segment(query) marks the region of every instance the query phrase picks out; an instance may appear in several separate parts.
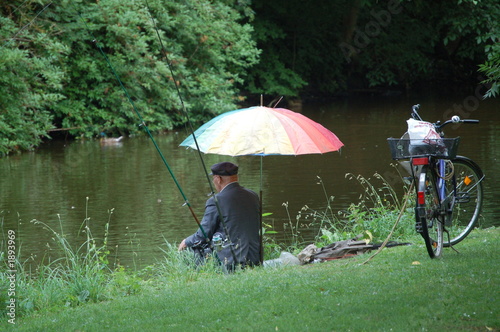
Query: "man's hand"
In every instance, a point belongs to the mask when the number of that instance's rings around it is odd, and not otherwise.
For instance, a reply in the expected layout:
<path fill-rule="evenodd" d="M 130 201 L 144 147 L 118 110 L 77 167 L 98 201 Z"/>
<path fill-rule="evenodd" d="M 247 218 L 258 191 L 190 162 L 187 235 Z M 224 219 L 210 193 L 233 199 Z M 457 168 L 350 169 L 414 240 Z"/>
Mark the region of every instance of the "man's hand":
<path fill-rule="evenodd" d="M 178 251 L 181 251 L 187 248 L 186 244 L 185 243 L 185 239 L 183 239 L 181 243 L 180 243 L 178 247 Z"/>

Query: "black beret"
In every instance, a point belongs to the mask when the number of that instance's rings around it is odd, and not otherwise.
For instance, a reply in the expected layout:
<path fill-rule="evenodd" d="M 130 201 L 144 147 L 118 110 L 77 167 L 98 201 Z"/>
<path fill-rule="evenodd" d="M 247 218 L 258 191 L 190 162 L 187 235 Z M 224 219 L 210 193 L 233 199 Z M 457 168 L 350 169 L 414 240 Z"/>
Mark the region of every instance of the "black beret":
<path fill-rule="evenodd" d="M 228 176 L 234 175 L 238 174 L 238 166 L 230 162 L 220 162 L 222 163 L 218 163 L 211 166 L 211 171 L 212 171 L 211 175 Z"/>

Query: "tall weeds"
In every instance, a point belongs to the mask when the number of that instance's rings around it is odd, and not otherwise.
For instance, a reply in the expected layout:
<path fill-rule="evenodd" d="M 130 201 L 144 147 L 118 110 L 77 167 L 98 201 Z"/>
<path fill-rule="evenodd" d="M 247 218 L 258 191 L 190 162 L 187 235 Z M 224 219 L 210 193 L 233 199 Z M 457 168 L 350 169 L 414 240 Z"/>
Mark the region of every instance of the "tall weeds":
<path fill-rule="evenodd" d="M 162 259 L 156 264 L 153 269 L 156 276 L 165 283 L 192 281 L 211 275 L 218 275 L 224 272 L 222 267 L 216 255 L 214 254 L 210 254 L 202 258 L 197 254 L 190 250 L 184 250 L 180 252 L 176 249 L 178 248 L 165 240 L 166 249 L 161 249 L 164 255 Z"/>
<path fill-rule="evenodd" d="M 84 234 L 85 238 L 81 244 L 75 248 L 69 243 L 63 229 L 63 221 L 58 214 L 59 230 L 55 230 L 46 223 L 38 220 L 32 220 L 31 223 L 36 227 L 40 227 L 49 232 L 55 245 L 58 258 L 46 256 L 36 268 L 32 268 L 27 262 L 16 261 L 16 291 L 17 315 L 22 316 L 37 310 L 65 307 L 73 307 L 89 302 L 96 302 L 108 299 L 114 294 L 113 290 L 109 287 L 112 283 L 112 272 L 108 266 L 108 256 L 110 252 L 108 248 L 108 232 L 113 210 L 108 211 L 109 218 L 106 224 L 103 238 L 100 242 L 93 235 L 90 228 L 90 218 L 87 211 L 78 235 Z M 5 278 L 8 270 L 7 266 L 2 265 L 0 269 L 2 273 L 0 278 Z M 7 292 L 1 292 L 0 301 L 6 301 L 3 297 Z M 88 207 L 88 197 L 86 203 L 86 212 Z M 17 257 L 21 257 L 20 249 Z"/>
<path fill-rule="evenodd" d="M 317 176 L 317 184 L 321 185 L 327 205 L 319 209 L 312 208 L 306 204 L 297 212 L 294 222 L 291 218 L 288 203 L 283 203 L 288 216 L 288 221 L 285 225 L 283 237 L 287 243 L 286 249 L 297 252 L 303 248 L 305 243 L 313 242 L 319 247 L 338 241 L 352 238 L 362 233 L 373 241 L 380 242 L 389 234 L 402 206 L 404 197 L 400 199 L 393 185 L 380 174 L 375 173 L 372 180 L 361 175 L 356 176 L 347 172 L 346 178 L 356 182 L 360 187 L 361 191 L 358 203 L 352 203 L 346 208 L 335 212 L 332 205 L 335 198 L 327 193 L 326 187 L 321 177 Z M 410 207 L 405 209 L 402 219 L 393 235 L 393 240 L 406 240 L 415 236 L 413 209 Z M 313 235 L 308 231 L 309 237 L 303 237 L 302 233 L 304 229 L 313 230 Z M 409 190 L 404 182 L 400 180 L 404 191 Z"/>
<path fill-rule="evenodd" d="M 32 220 L 31 224 L 48 232 L 53 240 L 50 244 L 52 255 L 44 257 L 40 263 L 33 267 L 30 260 L 23 262 L 16 260 L 16 317 L 26 316 L 38 311 L 46 311 L 59 310 L 66 307 L 74 307 L 138 293 L 147 288 L 156 288 L 171 282 L 195 280 L 207 276 L 220 274 L 222 271 L 217 261 L 212 257 L 207 258 L 204 264 L 197 264 L 195 258 L 187 252 L 178 253 L 177 248 L 167 243 L 166 249 L 162 249 L 164 256 L 158 263 L 138 271 L 125 270 L 123 266 L 109 263 L 110 250 L 108 246 L 109 227 L 114 209 L 109 210 L 102 239 L 93 235 L 91 228 L 91 219 L 88 213 L 88 196 L 86 202 L 85 217 L 76 236 L 82 240 L 76 247 L 70 244 L 65 233 L 61 216 L 57 214 L 59 226 L 57 230 L 41 220 Z M 3 303 L 8 303 L 9 299 L 7 295 L 8 271 L 12 269 L 7 267 L 5 256 L 5 240 L 3 224 L 3 216 L 0 212 L 0 222 L 3 235 L 0 244 L 0 258 L 4 264 L 0 264 L 0 317 L 5 317 L 7 312 Z M 21 248 L 19 244 L 17 257 L 21 257 Z"/>
<path fill-rule="evenodd" d="M 141 270 L 128 271 L 122 266 L 109 263 L 108 232 L 114 209 L 108 210 L 108 219 L 105 225 L 103 237 L 99 239 L 92 234 L 87 199 L 85 217 L 78 232 L 80 243 L 75 246 L 69 243 L 63 228 L 63 221 L 58 214 L 59 228 L 56 230 L 43 221 L 32 220 L 31 224 L 48 231 L 59 254 L 56 258 L 46 256 L 36 268 L 32 268 L 27 262 L 16 261 L 17 279 L 17 307 L 16 316 L 25 316 L 37 311 L 58 310 L 65 307 L 73 307 L 138 293 L 146 289 L 162 287 L 171 283 L 184 283 L 196 280 L 218 276 L 224 273 L 215 255 L 207 257 L 200 265 L 191 251 L 178 252 L 176 247 L 166 241 L 162 256 L 157 263 Z M 375 174 L 373 179 L 347 174 L 348 178 L 356 182 L 362 190 L 358 203 L 351 204 L 345 209 L 336 212 L 332 205 L 334 197 L 329 195 L 323 181 L 319 176 L 317 182 L 325 196 L 326 204 L 319 209 L 303 206 L 293 220 L 287 203 L 283 204 L 287 212 L 288 222 L 285 226 L 286 243 L 277 243 L 272 236 L 276 232 L 271 224 L 264 222 L 265 259 L 275 258 L 284 250 L 296 253 L 304 248 L 305 244 L 315 242 L 318 247 L 337 241 L 350 238 L 362 233 L 373 235 L 375 241 L 385 238 L 397 217 L 402 203 L 398 198 L 394 189 L 381 175 Z M 415 234 L 413 227 L 413 212 L 410 207 L 406 212 L 393 236 L 394 239 L 403 240 Z M 4 263 L 0 269 L 0 303 L 6 303 L 7 267 Z M 0 245 L 0 257 L 5 263 L 5 234 L 3 232 Z M 2 306 L 0 316 L 6 316 L 5 306 Z M 19 244 L 17 257 L 21 257 L 21 246 Z M 0 212 L 0 220 L 3 231 L 3 216 Z"/>

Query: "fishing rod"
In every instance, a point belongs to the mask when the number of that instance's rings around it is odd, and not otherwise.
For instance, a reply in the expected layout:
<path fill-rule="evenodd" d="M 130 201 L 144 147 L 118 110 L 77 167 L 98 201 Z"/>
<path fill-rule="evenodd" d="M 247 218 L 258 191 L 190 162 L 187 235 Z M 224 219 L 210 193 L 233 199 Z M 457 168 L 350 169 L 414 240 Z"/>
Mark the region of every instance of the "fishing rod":
<path fill-rule="evenodd" d="M 89 27 L 79 11 L 72 5 L 80 18 L 84 24 L 88 32 L 93 38 L 93 42 L 99 50 L 108 65 L 119 83 L 128 100 L 140 121 L 139 126 L 143 127 L 146 132 L 150 138 L 161 158 L 164 164 L 167 168 L 172 178 L 183 198 L 185 202 L 184 204 L 188 207 L 191 213 L 202 233 L 204 237 L 208 240 L 208 237 L 204 230 L 193 209 L 180 185 L 165 158 L 153 136 L 128 92 L 105 52 L 104 52 L 97 39 Z"/>
<path fill-rule="evenodd" d="M 193 126 L 183 100 L 182 95 L 178 86 L 176 78 L 170 61 L 165 47 L 163 43 L 155 20 L 152 14 L 149 4 L 148 0 L 145 0 L 146 6 L 152 22 L 161 47 L 161 51 L 165 59 L 167 64 L 177 92 L 181 105 L 182 110 L 185 116 L 189 126 L 191 134 L 193 138 L 200 161 L 210 188 L 211 193 L 215 203 L 221 224 L 223 227 L 230 248 L 231 254 L 236 265 L 237 259 L 226 223 L 223 216 L 212 182 L 206 169 L 206 166 L 199 147 L 194 131 Z"/>

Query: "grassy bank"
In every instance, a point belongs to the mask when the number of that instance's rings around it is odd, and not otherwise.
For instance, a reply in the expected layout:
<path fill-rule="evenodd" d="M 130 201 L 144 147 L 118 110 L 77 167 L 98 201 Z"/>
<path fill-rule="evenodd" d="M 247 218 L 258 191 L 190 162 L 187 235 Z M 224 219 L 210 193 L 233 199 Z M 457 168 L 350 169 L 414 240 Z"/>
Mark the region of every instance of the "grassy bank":
<path fill-rule="evenodd" d="M 187 273 L 182 277 L 174 278 L 165 274 L 159 274 L 142 284 L 140 292 L 106 301 L 65 309 L 55 312 L 42 312 L 17 319 L 15 327 L 5 321 L 1 322 L 0 329 L 12 329 L 23 331 L 181 331 L 200 329 L 211 331 L 390 331 L 442 330 L 453 331 L 498 331 L 500 327 L 500 300 L 497 293 L 500 279 L 498 239 L 500 235 L 499 229 L 474 230 L 465 241 L 457 246 L 460 254 L 446 248 L 443 259 L 430 260 L 421 241 L 412 246 L 388 248 L 365 265 L 361 264 L 369 255 L 326 263 L 270 269 L 259 268 L 228 275 L 207 272 Z"/>
<path fill-rule="evenodd" d="M 77 243 L 68 243 L 61 219 L 57 230 L 40 221 L 32 220 L 33 226 L 51 235 L 55 256 L 47 257 L 42 264 L 34 267 L 18 261 L 11 263 L 8 230 L 0 244 L 0 258 L 8 263 L 0 267 L 0 303 L 7 303 L 0 311 L 0 330 L 15 328 L 24 331 L 157 331 L 182 331 L 195 329 L 244 331 L 263 330 L 301 331 L 434 330 L 500 330 L 497 291 L 500 276 L 496 259 L 499 251 L 496 246 L 500 233 L 498 229 L 476 230 L 458 247 L 460 255 L 448 248 L 441 260 L 429 260 L 420 235 L 415 234 L 413 208 L 404 206 L 405 198 L 398 199 L 392 187 L 376 173 L 372 179 L 346 174 L 361 186 L 362 192 L 359 202 L 342 211 L 334 212 L 331 207 L 333 197 L 329 196 L 320 178 L 318 182 L 325 193 L 326 207 L 319 210 L 304 206 L 285 226 L 289 240 L 286 246 L 273 240 L 273 227 L 265 222 L 265 259 L 277 258 L 283 249 L 296 254 L 312 241 L 302 237 L 302 230 L 314 233 L 314 242 L 318 247 L 363 234 L 374 242 L 382 242 L 388 234 L 392 233 L 392 240 L 415 243 L 413 246 L 388 248 L 365 265 L 368 255 L 326 263 L 239 271 L 231 275 L 224 274 L 214 260 L 195 269 L 192 256 L 186 251 L 179 253 L 174 245 L 167 243 L 158 254 L 158 263 L 139 270 L 128 270 L 109 261 L 108 230 L 114 210 L 109 210 L 109 219 L 103 235 L 94 237 L 89 227 L 88 210 L 81 226 Z M 15 302 L 15 319 L 8 315 L 13 309 L 7 306 L 13 298 Z M 22 257 L 20 239 L 16 238 L 17 257 Z M 10 277 L 12 267 L 17 271 L 15 283 Z M 397 227 L 391 232 L 395 220 L 399 220 Z M 284 204 L 290 217 L 294 213 Z M 379 181 L 382 185 L 374 186 L 373 181 Z"/>

